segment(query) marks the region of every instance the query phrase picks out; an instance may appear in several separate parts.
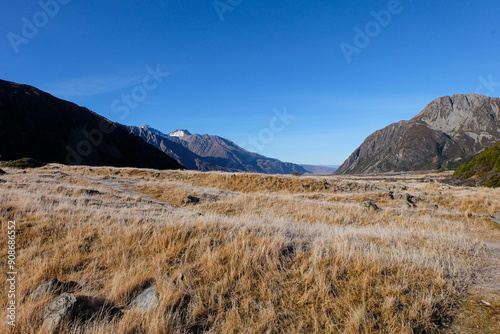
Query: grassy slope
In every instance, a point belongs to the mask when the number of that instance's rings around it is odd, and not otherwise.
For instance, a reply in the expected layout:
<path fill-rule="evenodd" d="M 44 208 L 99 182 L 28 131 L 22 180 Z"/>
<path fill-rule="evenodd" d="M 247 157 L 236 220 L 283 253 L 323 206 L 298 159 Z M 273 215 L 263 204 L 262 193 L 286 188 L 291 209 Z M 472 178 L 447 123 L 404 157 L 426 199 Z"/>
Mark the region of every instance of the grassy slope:
<path fill-rule="evenodd" d="M 0 211 L 4 220 L 15 219 L 18 225 L 18 269 L 21 279 L 18 284 L 18 326 L 13 333 L 36 333 L 41 324 L 44 309 L 53 297 L 33 301 L 28 294 L 44 280 L 56 277 L 62 281 L 77 281 L 80 286 L 76 295 L 104 297 L 118 307 L 124 307 L 146 284 L 154 283 L 160 295 L 160 305 L 154 313 L 140 314 L 127 311 L 122 319 L 114 323 L 98 322 L 81 326 L 66 326 L 60 332 L 109 333 L 182 333 L 210 331 L 214 333 L 373 333 L 428 333 L 449 332 L 485 255 L 486 248 L 474 238 L 483 233 L 500 238 L 500 233 L 486 220 L 470 213 L 485 215 L 500 210 L 500 194 L 490 189 L 457 189 L 444 196 L 438 183 L 427 183 L 414 179 L 396 179 L 390 182 L 351 177 L 296 177 L 214 173 L 75 167 L 59 167 L 50 165 L 27 173 L 8 168 L 0 183 Z M 418 209 L 410 209 L 403 202 L 390 199 L 385 188 L 400 192 L 403 181 L 420 200 Z M 366 199 L 374 199 L 383 209 L 377 212 L 361 210 L 359 204 Z M 188 194 L 200 197 L 200 204 L 183 206 L 182 199 Z M 88 196 L 83 189 L 99 190 L 100 194 Z M 427 204 L 439 204 L 440 210 L 429 209 Z M 5 306 L 7 294 L 0 294 L 0 302 Z M 0 259 L 6 259 L 7 250 L 1 248 Z M 0 242 L 6 244 L 6 235 L 1 235 Z M 0 289 L 6 291 L 5 282 L 0 282 Z"/>
<path fill-rule="evenodd" d="M 490 149 L 487 149 L 478 155 L 468 163 L 463 164 L 457 168 L 454 174 L 455 177 L 464 179 L 479 178 L 485 186 L 495 188 L 500 186 L 500 143 L 498 143 Z"/>

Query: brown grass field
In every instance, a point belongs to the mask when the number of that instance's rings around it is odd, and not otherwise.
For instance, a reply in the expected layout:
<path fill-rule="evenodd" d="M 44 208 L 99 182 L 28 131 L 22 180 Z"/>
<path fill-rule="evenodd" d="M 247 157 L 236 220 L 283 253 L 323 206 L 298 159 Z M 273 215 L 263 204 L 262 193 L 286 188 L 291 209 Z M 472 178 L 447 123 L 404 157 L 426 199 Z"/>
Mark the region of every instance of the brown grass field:
<path fill-rule="evenodd" d="M 74 295 L 103 298 L 123 312 L 123 316 L 110 319 L 103 316 L 84 322 L 62 322 L 57 333 L 403 333 L 500 333 L 500 226 L 487 217 L 500 210 L 500 189 L 451 187 L 443 183 L 449 174 L 383 176 L 287 176 L 150 170 L 97 167 L 72 167 L 53 164 L 25 171 L 5 168 L 6 174 L 0 176 L 0 208 L 2 223 L 0 265 L 7 273 L 7 221 L 16 220 L 17 245 L 16 327 L 7 326 L 7 310 L 2 306 L 0 330 L 4 333 L 42 333 L 43 315 L 54 294 L 35 300 L 30 293 L 44 281 L 53 278 L 78 284 Z M 149 285 L 154 285 L 159 295 L 159 306 L 151 313 L 126 309 L 127 303 Z M 0 305 L 7 305 L 7 282 L 3 279 L 0 285 Z M 368 199 L 376 203 L 380 210 L 367 210 L 360 205 Z M 186 195 L 200 197 L 199 203 L 183 204 Z M 416 207 L 407 204 L 406 194 L 411 194 Z M 98 190 L 93 195 L 84 190 Z"/>

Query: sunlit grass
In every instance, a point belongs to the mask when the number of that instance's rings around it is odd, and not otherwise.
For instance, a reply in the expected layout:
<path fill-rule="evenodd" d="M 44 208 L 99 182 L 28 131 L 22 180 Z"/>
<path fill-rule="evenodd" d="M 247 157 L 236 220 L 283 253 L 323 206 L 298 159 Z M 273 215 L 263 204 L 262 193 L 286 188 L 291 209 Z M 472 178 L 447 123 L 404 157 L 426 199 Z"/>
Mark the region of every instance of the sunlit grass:
<path fill-rule="evenodd" d="M 51 166 L 26 172 L 9 169 L 0 184 L 0 211 L 3 220 L 15 219 L 18 225 L 18 315 L 18 324 L 13 333 L 36 333 L 42 324 L 45 307 L 54 297 L 32 300 L 28 294 L 43 281 L 55 277 L 62 281 L 76 281 L 79 285 L 76 295 L 101 296 L 122 309 L 147 285 L 153 284 L 159 292 L 160 305 L 152 314 L 125 310 L 123 318 L 113 321 L 62 325 L 61 333 L 351 333 L 430 333 L 449 332 L 485 255 L 485 248 L 475 237 L 486 233 L 498 239 L 500 232 L 489 224 L 487 219 L 477 216 L 500 210 L 500 193 L 490 189 L 461 188 L 443 189 L 440 184 L 409 177 L 389 181 L 350 177 L 298 177 L 173 171 Z M 403 201 L 389 198 L 388 191 L 411 193 L 419 199 L 417 208 L 409 208 Z M 374 200 L 381 207 L 381 211 L 366 211 L 358 204 L 367 199 Z M 200 197 L 200 203 L 184 205 L 182 200 L 188 195 Z M 5 262 L 6 249 L 2 248 L 0 259 Z M 5 305 L 8 296 L 1 294 L 0 301 Z M 98 190 L 93 196 L 83 190 Z"/>

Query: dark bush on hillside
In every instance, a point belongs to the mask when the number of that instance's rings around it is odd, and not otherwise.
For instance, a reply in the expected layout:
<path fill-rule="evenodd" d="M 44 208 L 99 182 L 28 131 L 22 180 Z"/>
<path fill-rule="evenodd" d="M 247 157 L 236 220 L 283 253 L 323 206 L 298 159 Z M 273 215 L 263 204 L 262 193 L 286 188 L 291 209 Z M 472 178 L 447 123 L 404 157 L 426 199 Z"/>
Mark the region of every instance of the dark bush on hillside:
<path fill-rule="evenodd" d="M 453 176 L 460 179 L 464 180 L 472 178 L 478 179 L 479 183 L 487 187 L 491 187 L 495 188 L 500 186 L 500 143 L 498 143 L 491 148 L 489 148 L 482 152 L 469 162 L 463 164 L 457 168 Z"/>
<path fill-rule="evenodd" d="M 22 159 L 15 160 L 1 164 L 3 165 L 0 166 L 4 167 L 22 169 L 32 168 L 36 168 L 44 166 L 46 164 L 31 158 L 20 158 Z"/>

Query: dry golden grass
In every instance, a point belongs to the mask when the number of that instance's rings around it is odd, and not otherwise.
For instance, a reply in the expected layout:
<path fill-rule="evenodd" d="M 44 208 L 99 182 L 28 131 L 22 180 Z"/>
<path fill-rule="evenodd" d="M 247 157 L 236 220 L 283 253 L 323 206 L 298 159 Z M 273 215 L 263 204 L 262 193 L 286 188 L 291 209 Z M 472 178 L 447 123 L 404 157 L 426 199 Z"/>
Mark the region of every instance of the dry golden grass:
<path fill-rule="evenodd" d="M 499 287 L 490 282 L 500 278 L 491 266 L 492 256 L 490 244 L 496 245 L 500 239 L 500 229 L 485 216 L 500 210 L 500 192 L 496 190 L 442 186 L 442 175 L 382 177 L 303 177 L 84 167 L 49 166 L 26 172 L 7 169 L 0 182 L 0 208 L 2 223 L 15 219 L 17 223 L 18 321 L 13 333 L 39 333 L 45 308 L 55 296 L 35 300 L 29 295 L 42 281 L 55 277 L 64 282 L 78 282 L 77 296 L 103 297 L 118 308 L 124 308 L 144 287 L 153 284 L 159 292 L 160 305 L 152 314 L 125 310 L 122 318 L 61 325 L 60 333 L 431 333 L 466 332 L 475 325 L 466 320 L 472 312 L 487 319 L 497 306 L 492 298 L 492 310 L 474 306 L 478 299 L 491 298 Z M 372 200 L 382 208 L 378 211 L 366 211 L 359 206 L 363 200 Z M 397 195 L 408 193 L 416 197 L 417 208 L 411 208 Z M 188 194 L 200 197 L 200 203 L 184 205 L 183 200 Z M 500 325 L 488 323 L 483 333 L 497 333 Z M 0 264 L 5 268 L 7 249 L 1 247 Z M 6 306 L 7 294 L 0 293 L 0 302 Z M 1 282 L 0 291 L 7 291 L 6 282 Z M 0 241 L 5 246 L 7 238 L 4 232 Z M 89 195 L 86 189 L 97 190 L 97 194 Z"/>

